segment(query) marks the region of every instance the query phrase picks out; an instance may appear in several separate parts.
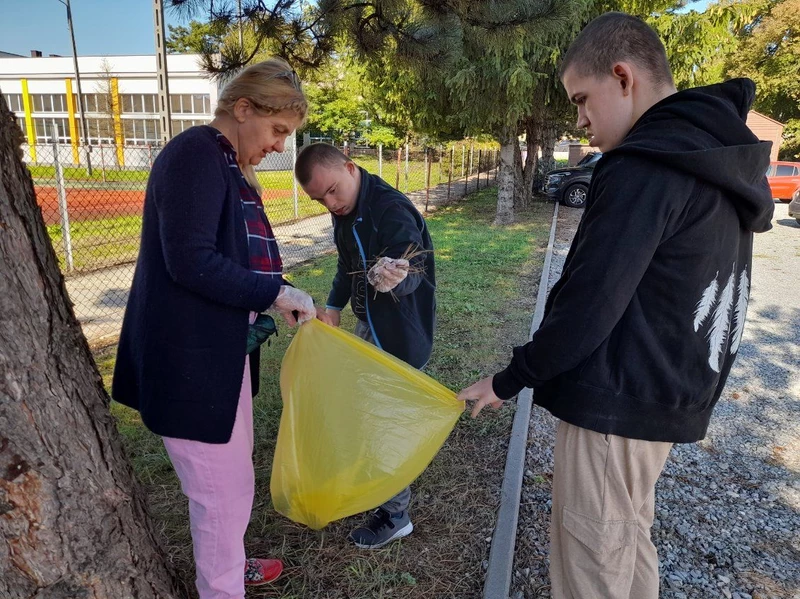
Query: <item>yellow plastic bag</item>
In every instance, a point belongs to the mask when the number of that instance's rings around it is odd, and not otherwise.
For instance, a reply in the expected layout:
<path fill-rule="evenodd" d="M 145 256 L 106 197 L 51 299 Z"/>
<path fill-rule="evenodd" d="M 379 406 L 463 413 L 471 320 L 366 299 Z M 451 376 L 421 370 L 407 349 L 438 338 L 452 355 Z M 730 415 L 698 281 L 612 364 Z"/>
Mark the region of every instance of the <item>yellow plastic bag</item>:
<path fill-rule="evenodd" d="M 464 408 L 454 393 L 411 366 L 347 332 L 315 320 L 301 326 L 283 360 L 280 379 L 283 407 L 271 479 L 272 500 L 277 511 L 295 521 L 319 530 L 333 521 L 377 507 L 405 488 L 421 474 L 441 447 Z"/>

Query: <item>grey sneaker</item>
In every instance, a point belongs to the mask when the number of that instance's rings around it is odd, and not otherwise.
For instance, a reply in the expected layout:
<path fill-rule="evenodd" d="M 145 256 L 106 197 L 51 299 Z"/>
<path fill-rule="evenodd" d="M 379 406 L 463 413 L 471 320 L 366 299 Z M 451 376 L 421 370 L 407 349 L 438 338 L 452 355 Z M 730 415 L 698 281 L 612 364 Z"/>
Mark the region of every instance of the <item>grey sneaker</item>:
<path fill-rule="evenodd" d="M 406 511 L 393 515 L 381 508 L 379 508 L 370 514 L 364 525 L 352 531 L 349 538 L 359 549 L 379 549 L 391 542 L 409 535 L 413 530 L 413 525 Z"/>

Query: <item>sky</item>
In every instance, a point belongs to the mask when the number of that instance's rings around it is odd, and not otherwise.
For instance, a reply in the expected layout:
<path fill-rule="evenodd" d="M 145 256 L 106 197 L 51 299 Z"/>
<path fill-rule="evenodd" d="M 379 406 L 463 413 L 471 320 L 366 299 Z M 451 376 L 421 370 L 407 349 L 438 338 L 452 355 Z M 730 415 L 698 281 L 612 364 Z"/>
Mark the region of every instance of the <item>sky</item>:
<path fill-rule="evenodd" d="M 155 45 L 152 0 L 71 0 L 74 27 L 78 55 L 155 54 Z M 3 8 L 0 23 L 0 51 L 30 56 L 30 50 L 41 50 L 44 56 L 51 54 L 72 55 L 71 45 L 66 16 L 66 7 L 58 0 L 2 0 Z M 166 23 L 175 25 L 180 23 L 176 17 L 167 10 Z"/>
<path fill-rule="evenodd" d="M 152 0 L 71 0 L 78 55 L 155 54 L 155 49 Z M 3 8 L 0 24 L 0 51 L 29 56 L 31 50 L 41 50 L 46 57 L 50 54 L 72 55 L 64 5 L 58 0 L 2 0 Z M 703 11 L 712 0 L 700 0 L 689 4 L 688 8 Z M 181 24 L 176 16 L 167 9 L 167 24 Z"/>

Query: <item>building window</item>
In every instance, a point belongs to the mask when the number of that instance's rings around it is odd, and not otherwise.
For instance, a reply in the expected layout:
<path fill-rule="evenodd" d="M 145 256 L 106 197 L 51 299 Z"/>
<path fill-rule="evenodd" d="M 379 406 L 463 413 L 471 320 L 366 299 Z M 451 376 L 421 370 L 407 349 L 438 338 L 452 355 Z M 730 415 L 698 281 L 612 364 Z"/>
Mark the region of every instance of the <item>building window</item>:
<path fill-rule="evenodd" d="M 27 124 L 24 118 L 22 117 L 17 117 L 16 122 L 23 134 L 23 136 L 26 142 L 27 142 L 28 136 L 27 128 Z"/>
<path fill-rule="evenodd" d="M 66 94 L 32 94 L 31 96 L 33 103 L 33 112 L 41 113 L 42 112 L 51 112 L 66 113 L 67 111 L 66 100 Z"/>
<path fill-rule="evenodd" d="M 24 112 L 24 106 L 22 98 L 22 94 L 5 94 L 7 104 L 11 112 Z"/>
<path fill-rule="evenodd" d="M 152 94 L 124 94 L 121 96 L 122 104 L 122 112 L 125 114 L 158 114 L 156 99 L 158 95 Z"/>
<path fill-rule="evenodd" d="M 57 138 L 59 143 L 64 144 L 69 144 L 71 140 L 70 136 L 69 123 L 67 118 L 33 118 L 36 143 L 41 144 L 52 143 L 54 139 L 54 126 L 57 130 Z"/>
<path fill-rule="evenodd" d="M 155 144 L 160 141 L 160 127 L 157 119 L 123 119 L 123 128 L 125 143 L 127 145 L 146 145 Z"/>
<path fill-rule="evenodd" d="M 114 121 L 110 118 L 87 118 L 87 124 L 89 132 L 88 144 L 93 145 L 103 144 L 106 145 L 114 143 Z M 82 133 L 82 122 L 78 122 L 79 129 Z"/>
<path fill-rule="evenodd" d="M 174 136 L 194 126 L 207 124 L 208 120 L 186 119 L 178 119 L 176 120 L 172 120 L 172 132 Z"/>
<path fill-rule="evenodd" d="M 210 94 L 170 94 L 171 111 L 175 114 L 197 114 L 210 115 Z"/>

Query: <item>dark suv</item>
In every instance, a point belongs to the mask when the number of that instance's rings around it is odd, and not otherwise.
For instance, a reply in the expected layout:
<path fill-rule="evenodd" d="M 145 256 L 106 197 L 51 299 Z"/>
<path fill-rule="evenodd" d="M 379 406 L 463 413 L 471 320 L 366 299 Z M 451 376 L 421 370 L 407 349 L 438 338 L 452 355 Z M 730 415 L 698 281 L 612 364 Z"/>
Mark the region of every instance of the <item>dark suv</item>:
<path fill-rule="evenodd" d="M 589 186 L 595 165 L 602 156 L 601 152 L 591 152 L 582 158 L 576 166 L 557 169 L 549 172 L 546 177 L 545 188 L 546 194 L 553 199 L 571 207 L 582 208 L 586 204 Z"/>

